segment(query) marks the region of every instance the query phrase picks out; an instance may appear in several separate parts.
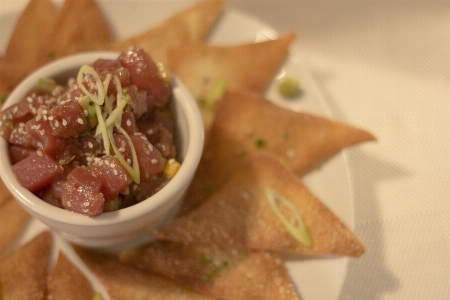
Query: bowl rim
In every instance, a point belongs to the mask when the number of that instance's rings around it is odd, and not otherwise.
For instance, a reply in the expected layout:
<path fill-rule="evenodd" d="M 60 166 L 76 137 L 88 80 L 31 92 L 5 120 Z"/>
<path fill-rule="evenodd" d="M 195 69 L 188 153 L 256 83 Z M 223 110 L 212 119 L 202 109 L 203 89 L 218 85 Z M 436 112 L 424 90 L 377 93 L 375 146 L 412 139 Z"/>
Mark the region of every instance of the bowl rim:
<path fill-rule="evenodd" d="M 95 217 L 90 217 L 56 207 L 44 201 L 25 188 L 20 185 L 12 171 L 8 151 L 0 155 L 0 175 L 5 185 L 22 206 L 28 210 L 37 218 L 42 217 L 62 223 L 86 227 L 97 226 L 106 226 L 126 222 L 143 216 L 156 209 L 174 197 L 183 190 L 193 177 L 200 160 L 204 143 L 204 127 L 200 111 L 194 98 L 181 81 L 172 75 L 174 97 L 177 104 L 185 114 L 187 122 L 188 136 L 186 154 L 178 172 L 163 188 L 151 197 L 152 201 L 145 200 L 132 206 L 113 212 L 107 212 Z M 117 58 L 120 52 L 112 51 L 92 51 L 72 55 L 57 59 L 41 67 L 30 74 L 16 86 L 3 105 L 2 110 L 20 101 L 36 82 L 40 78 L 58 76 L 66 71 L 81 67 L 84 64 L 92 64 L 97 58 L 112 59 Z M 0 149 L 6 149 L 8 143 L 0 137 Z M 178 100 L 181 95 L 184 101 Z"/>

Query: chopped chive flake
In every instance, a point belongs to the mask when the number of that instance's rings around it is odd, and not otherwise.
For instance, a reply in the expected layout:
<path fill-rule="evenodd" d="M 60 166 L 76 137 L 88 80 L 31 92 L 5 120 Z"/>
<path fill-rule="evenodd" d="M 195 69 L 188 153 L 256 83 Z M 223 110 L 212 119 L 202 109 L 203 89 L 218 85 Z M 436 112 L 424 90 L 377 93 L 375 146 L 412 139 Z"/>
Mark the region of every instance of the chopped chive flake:
<path fill-rule="evenodd" d="M 56 54 L 54 50 L 50 51 L 47 53 L 47 55 L 49 58 L 54 58 Z"/>
<path fill-rule="evenodd" d="M 14 116 L 10 110 L 7 110 L 5 113 L 9 119 L 13 119 L 14 117 Z"/>
<path fill-rule="evenodd" d="M 207 182 L 209 183 L 206 183 L 205 187 L 206 191 L 211 192 L 213 188 L 213 184 L 211 182 Z"/>
<path fill-rule="evenodd" d="M 208 281 L 209 280 L 209 276 L 205 274 L 201 276 L 201 280 L 204 281 Z"/>
<path fill-rule="evenodd" d="M 220 269 L 219 268 L 216 268 L 212 271 L 212 275 L 217 276 L 220 274 Z"/>
<path fill-rule="evenodd" d="M 6 95 L 2 95 L 4 96 L 0 96 L 0 104 L 2 104 L 6 101 L 7 97 Z"/>
<path fill-rule="evenodd" d="M 256 147 L 261 148 L 263 148 L 265 145 L 265 141 L 263 139 L 259 138 L 255 141 L 255 143 Z"/>
<path fill-rule="evenodd" d="M 212 262 L 213 258 L 212 260 L 212 257 L 205 255 L 203 255 L 202 258 L 202 262 L 204 263 L 208 263 Z"/>

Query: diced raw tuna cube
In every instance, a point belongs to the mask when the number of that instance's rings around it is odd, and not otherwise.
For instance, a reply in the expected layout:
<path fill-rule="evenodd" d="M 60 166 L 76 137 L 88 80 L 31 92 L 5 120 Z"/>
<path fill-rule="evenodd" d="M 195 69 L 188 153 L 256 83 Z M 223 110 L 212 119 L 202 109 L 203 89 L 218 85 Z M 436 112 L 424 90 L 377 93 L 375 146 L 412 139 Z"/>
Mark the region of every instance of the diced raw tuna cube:
<path fill-rule="evenodd" d="M 19 123 L 14 124 L 9 138 L 9 143 L 16 145 L 19 145 L 25 147 L 31 147 L 31 141 L 32 139 L 29 133 L 26 129 L 26 124 L 21 122 Z"/>
<path fill-rule="evenodd" d="M 124 112 L 122 115 L 121 126 L 129 135 L 134 135 L 134 134 L 137 130 L 136 121 L 135 117 L 132 113 L 128 112 Z"/>
<path fill-rule="evenodd" d="M 165 82 L 161 75 L 160 75 L 156 65 L 149 55 L 145 50 L 136 48 L 130 48 L 119 56 L 122 65 L 129 70 L 132 83 L 136 85 L 139 88 L 147 91 L 147 103 L 151 106 L 155 105 L 159 107 L 165 107 L 169 101 L 172 94 L 172 90 L 169 84 Z"/>
<path fill-rule="evenodd" d="M 130 95 L 131 99 L 131 105 L 133 112 L 133 113 L 137 119 L 141 117 L 144 113 L 146 113 L 148 109 L 147 100 L 147 92 L 144 90 L 139 90 L 137 86 L 136 85 L 132 85 L 124 90 Z"/>
<path fill-rule="evenodd" d="M 50 123 L 52 131 L 54 136 L 58 137 L 67 138 L 75 136 L 89 129 L 89 126 L 83 109 L 77 101 L 73 100 L 68 100 L 56 106 L 50 111 L 49 118 Z"/>
<path fill-rule="evenodd" d="M 62 193 L 62 204 L 67 210 L 92 217 L 99 215 L 103 212 L 103 209 L 105 200 L 103 195 L 101 192 L 102 184 L 101 180 L 92 175 L 85 167 L 77 167 L 69 174 Z"/>
<path fill-rule="evenodd" d="M 25 147 L 17 145 L 10 145 L 9 148 L 10 157 L 13 165 L 20 161 L 28 157 L 36 151 L 36 149 L 29 147 Z"/>
<path fill-rule="evenodd" d="M 53 195 L 51 187 L 49 187 L 39 196 L 42 200 L 52 205 L 60 208 L 64 208 L 62 204 L 62 202 L 60 198 L 57 198 Z"/>
<path fill-rule="evenodd" d="M 52 135 L 52 130 L 48 120 L 40 116 L 39 116 L 27 122 L 26 127 L 26 131 L 30 134 L 31 138 L 31 145 L 37 149 L 41 148 L 47 153 L 55 157 L 63 153 L 66 143 L 64 139 L 56 137 Z"/>
<path fill-rule="evenodd" d="M 89 168 L 92 175 L 99 179 L 102 183 L 102 188 L 101 190 L 106 200 L 111 200 L 118 196 L 120 192 L 130 185 L 132 181 L 132 178 L 121 164 L 117 158 L 110 156 L 104 156 L 93 163 Z"/>
<path fill-rule="evenodd" d="M 64 170 L 62 166 L 51 156 L 40 150 L 39 150 L 12 166 L 12 171 L 21 185 L 32 192 L 36 192 L 49 185 L 54 178 L 62 174 Z"/>
<path fill-rule="evenodd" d="M 132 135 L 131 138 L 133 144 L 136 152 L 139 164 L 141 180 L 145 181 L 149 179 L 154 175 L 162 171 L 164 167 L 166 161 L 161 154 L 158 149 L 151 144 L 144 135 Z"/>

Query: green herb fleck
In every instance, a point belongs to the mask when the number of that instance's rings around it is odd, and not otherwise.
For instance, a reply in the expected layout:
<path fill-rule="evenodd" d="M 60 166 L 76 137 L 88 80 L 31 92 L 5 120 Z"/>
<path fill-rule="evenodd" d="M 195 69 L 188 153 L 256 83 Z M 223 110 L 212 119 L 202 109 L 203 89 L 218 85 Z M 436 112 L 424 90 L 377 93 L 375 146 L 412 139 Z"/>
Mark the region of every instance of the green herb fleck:
<path fill-rule="evenodd" d="M 265 146 L 265 142 L 262 138 L 258 138 L 255 143 L 256 145 L 256 147 L 261 148 L 263 148 Z"/>
<path fill-rule="evenodd" d="M 223 260 L 223 265 L 224 267 L 228 267 L 229 263 L 229 262 L 225 260 L 224 262 Z"/>
<path fill-rule="evenodd" d="M 284 139 L 288 139 L 289 137 L 289 133 L 288 132 L 284 132 L 283 137 Z"/>
<path fill-rule="evenodd" d="M 47 53 L 48 58 L 54 58 L 56 54 L 54 50 L 52 50 Z"/>
<path fill-rule="evenodd" d="M 211 263 L 213 260 L 213 258 L 209 256 L 205 255 L 203 255 L 202 258 L 202 262 L 205 263 Z"/>
<path fill-rule="evenodd" d="M 207 192 L 211 192 L 213 189 L 213 184 L 211 182 L 207 182 L 209 183 L 206 183 L 205 188 Z"/>
<path fill-rule="evenodd" d="M 2 95 L 1 97 L 0 95 L 0 104 L 2 104 L 6 101 L 7 97 L 6 95 Z"/>
<path fill-rule="evenodd" d="M 209 276 L 205 274 L 201 276 L 201 280 L 204 281 L 208 281 L 209 280 Z"/>
<path fill-rule="evenodd" d="M 5 112 L 7 116 L 9 119 L 13 119 L 14 117 L 14 116 L 10 110 L 8 110 Z"/>
<path fill-rule="evenodd" d="M 4 122 L 4 124 L 6 128 L 10 128 L 13 124 L 14 123 L 10 120 L 8 120 Z"/>
<path fill-rule="evenodd" d="M 219 268 L 216 268 L 212 271 L 212 275 L 217 276 L 220 274 L 220 269 Z"/>

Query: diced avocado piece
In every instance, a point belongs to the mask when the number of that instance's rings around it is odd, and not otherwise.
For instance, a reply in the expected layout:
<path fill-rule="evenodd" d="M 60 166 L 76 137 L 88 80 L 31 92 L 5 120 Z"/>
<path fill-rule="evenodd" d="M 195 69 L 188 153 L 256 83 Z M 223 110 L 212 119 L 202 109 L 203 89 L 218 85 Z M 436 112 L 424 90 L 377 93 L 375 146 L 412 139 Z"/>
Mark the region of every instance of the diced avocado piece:
<path fill-rule="evenodd" d="M 110 212 L 119 210 L 122 203 L 122 199 L 118 196 L 113 199 L 109 201 L 105 201 L 104 207 L 103 211 L 106 212 Z"/>
<path fill-rule="evenodd" d="M 55 81 L 55 80 L 47 78 L 42 78 L 40 79 L 39 79 L 36 85 L 37 88 L 51 92 L 52 91 L 56 88 L 57 84 Z"/>

